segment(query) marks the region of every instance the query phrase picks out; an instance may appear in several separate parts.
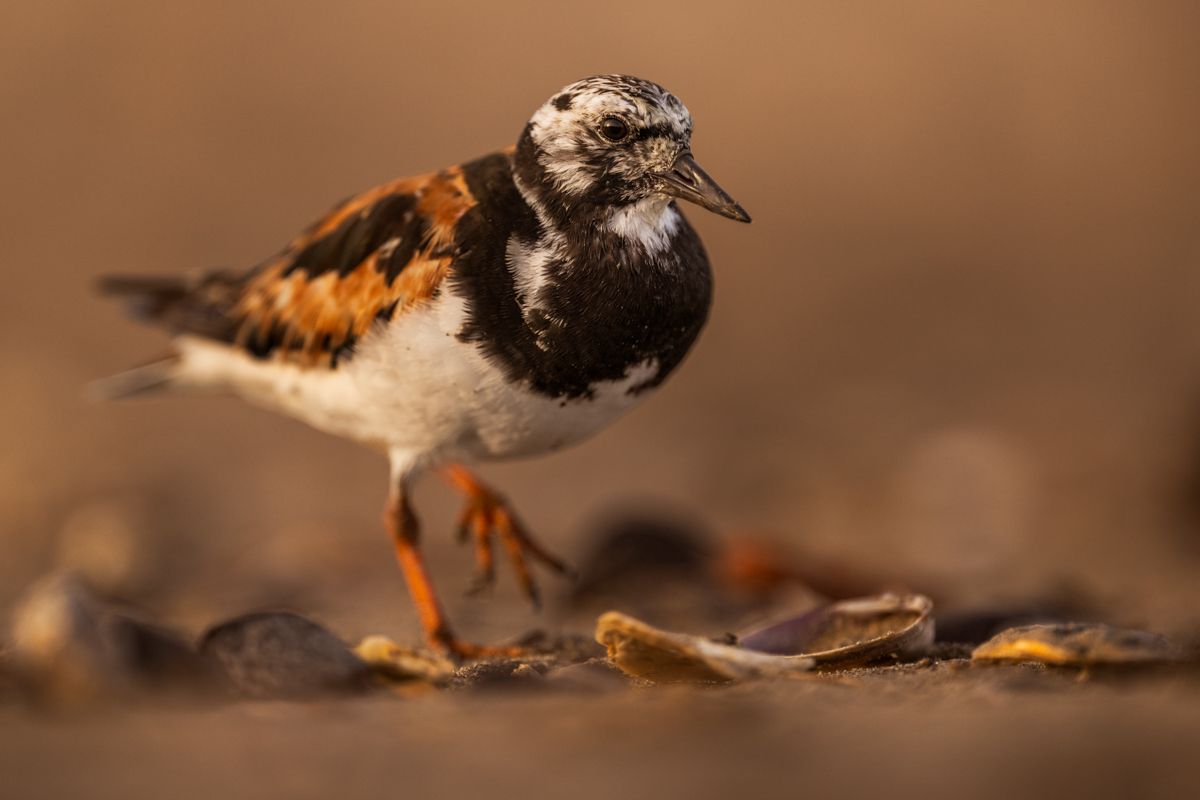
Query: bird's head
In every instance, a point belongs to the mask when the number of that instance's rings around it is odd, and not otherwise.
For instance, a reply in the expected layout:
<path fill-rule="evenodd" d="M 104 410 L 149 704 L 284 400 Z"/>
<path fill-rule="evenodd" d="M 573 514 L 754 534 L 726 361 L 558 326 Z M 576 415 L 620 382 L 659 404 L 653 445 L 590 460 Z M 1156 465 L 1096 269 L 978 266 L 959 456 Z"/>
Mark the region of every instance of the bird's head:
<path fill-rule="evenodd" d="M 751 217 L 695 162 L 691 152 L 692 117 L 681 101 L 657 84 L 632 76 L 604 75 L 591 77 L 566 86 L 547 101 L 531 118 L 519 141 L 516 156 L 516 173 L 522 188 L 556 216 L 569 217 L 595 209 L 625 208 L 636 205 L 664 209 L 675 198 L 686 199 L 718 214 L 747 223 Z"/>

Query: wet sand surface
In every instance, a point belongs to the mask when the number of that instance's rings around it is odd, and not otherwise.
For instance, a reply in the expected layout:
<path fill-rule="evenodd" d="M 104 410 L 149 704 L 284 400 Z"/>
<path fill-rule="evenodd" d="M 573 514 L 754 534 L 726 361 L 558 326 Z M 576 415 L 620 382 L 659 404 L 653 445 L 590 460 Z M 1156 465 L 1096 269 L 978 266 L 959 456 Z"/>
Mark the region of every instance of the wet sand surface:
<path fill-rule="evenodd" d="M 281 797 L 380 796 L 606 797 L 855 796 L 1011 797 L 1016 796 L 1189 797 L 1195 794 L 1194 756 L 1200 729 L 1200 685 L 1193 679 L 1087 680 L 1030 667 L 972 668 L 953 663 L 934 668 L 895 667 L 788 682 L 720 688 L 666 687 L 620 689 L 583 696 L 530 687 L 346 701 L 245 703 L 204 709 L 150 707 L 54 718 L 6 707 L 0 714 L 0 762 L 8 797 Z"/>

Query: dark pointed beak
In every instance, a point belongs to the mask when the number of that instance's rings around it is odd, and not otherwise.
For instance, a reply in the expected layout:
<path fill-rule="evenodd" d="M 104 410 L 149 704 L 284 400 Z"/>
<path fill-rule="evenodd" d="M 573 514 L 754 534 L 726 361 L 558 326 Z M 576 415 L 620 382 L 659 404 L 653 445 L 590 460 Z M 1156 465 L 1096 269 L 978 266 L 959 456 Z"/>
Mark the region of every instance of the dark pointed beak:
<path fill-rule="evenodd" d="M 660 176 L 664 183 L 665 191 L 672 196 L 693 202 L 708 210 L 737 221 L 749 223 L 751 218 L 744 209 L 725 192 L 696 162 L 690 152 L 683 152 L 675 161 L 670 170 Z"/>

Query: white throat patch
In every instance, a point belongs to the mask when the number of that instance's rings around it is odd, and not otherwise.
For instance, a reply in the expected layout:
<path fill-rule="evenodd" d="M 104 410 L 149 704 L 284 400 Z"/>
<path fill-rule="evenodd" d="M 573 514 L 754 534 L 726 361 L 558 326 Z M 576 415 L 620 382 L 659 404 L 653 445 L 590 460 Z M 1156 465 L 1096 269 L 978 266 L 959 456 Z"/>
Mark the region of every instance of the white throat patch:
<path fill-rule="evenodd" d="M 682 221 L 679 212 L 671 204 L 669 198 L 658 196 L 653 196 L 614 210 L 607 220 L 607 226 L 610 231 L 625 239 L 639 244 L 651 255 L 667 250 Z"/>

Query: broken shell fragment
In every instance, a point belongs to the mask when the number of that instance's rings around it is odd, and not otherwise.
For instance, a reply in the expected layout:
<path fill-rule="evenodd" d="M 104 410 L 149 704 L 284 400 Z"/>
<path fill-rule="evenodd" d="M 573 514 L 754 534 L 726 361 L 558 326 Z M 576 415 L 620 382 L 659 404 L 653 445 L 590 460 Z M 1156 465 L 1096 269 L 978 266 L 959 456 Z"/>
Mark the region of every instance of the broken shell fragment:
<path fill-rule="evenodd" d="M 885 659 L 912 659 L 925 655 L 935 639 L 931 600 L 921 595 L 883 595 L 843 601 L 820 607 L 804 614 L 765 626 L 739 636 L 741 646 L 752 651 L 782 655 L 803 655 L 812 659 L 819 668 L 855 666 Z"/>
<path fill-rule="evenodd" d="M 355 654 L 369 665 L 377 675 L 392 681 L 418 680 L 433 683 L 444 683 L 454 676 L 456 664 L 447 658 L 427 650 L 422 650 L 401 646 L 385 636 L 373 635 L 363 639 L 354 650 Z"/>
<path fill-rule="evenodd" d="M 814 667 L 813 659 L 802 656 L 781 656 L 749 651 L 739 647 L 715 642 L 704 637 L 665 631 L 618 612 L 611 611 L 602 615 L 597 622 L 596 640 L 607 647 L 609 657 L 620 669 L 633 676 L 656 682 L 724 683 L 763 677 L 786 677 L 809 671 Z"/>
<path fill-rule="evenodd" d="M 1091 666 L 1131 666 L 1174 663 L 1183 660 L 1183 652 L 1163 636 L 1143 631 L 1116 628 L 1108 625 L 1088 623 L 1017 626 L 1003 631 L 979 646 L 972 652 L 972 660 L 978 662 L 1003 663 L 1033 662 L 1058 666 L 1086 667 Z"/>

